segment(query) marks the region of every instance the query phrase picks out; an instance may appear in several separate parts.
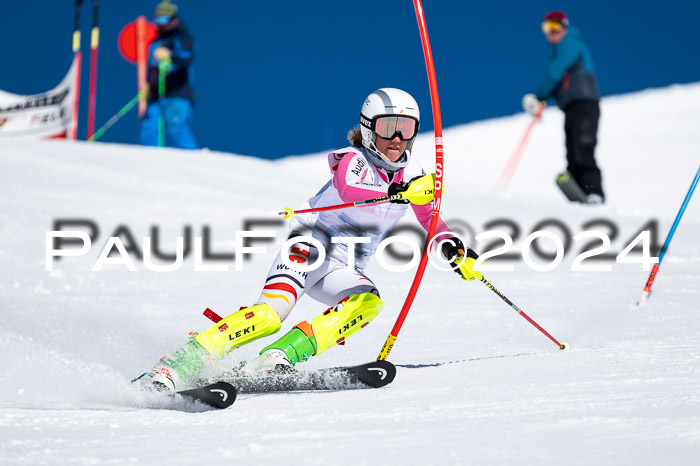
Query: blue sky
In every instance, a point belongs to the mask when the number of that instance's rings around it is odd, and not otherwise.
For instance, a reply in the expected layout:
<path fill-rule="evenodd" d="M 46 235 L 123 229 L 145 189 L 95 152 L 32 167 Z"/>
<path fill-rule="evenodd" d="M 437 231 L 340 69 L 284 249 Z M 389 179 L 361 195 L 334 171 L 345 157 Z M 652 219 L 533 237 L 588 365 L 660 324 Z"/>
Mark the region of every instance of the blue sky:
<path fill-rule="evenodd" d="M 182 17 L 197 40 L 195 133 L 201 147 L 269 158 L 320 151 L 346 145 L 345 134 L 357 121 L 362 100 L 373 90 L 382 87 L 400 87 L 415 95 L 422 110 L 422 130 L 432 129 L 429 91 L 418 28 L 411 0 L 300 1 L 226 2 L 210 0 L 183 0 L 178 3 Z M 550 9 L 563 9 L 582 33 L 592 53 L 602 94 L 608 95 L 700 80 L 700 61 L 695 58 L 700 41 L 697 23 L 700 6 L 693 2 L 672 0 L 666 2 L 608 1 L 527 1 L 477 2 L 424 0 L 424 8 L 435 61 L 444 127 L 519 112 L 521 95 L 535 89 L 543 74 L 549 48 L 538 28 L 542 15 Z M 63 78 L 72 58 L 73 1 L 28 0 L 20 2 L 4 2 L 3 46 L 0 53 L 3 69 L 0 78 L 1 90 L 23 94 L 40 93 L 53 87 Z M 96 127 L 100 126 L 136 94 L 136 67 L 122 59 L 115 45 L 120 28 L 140 14 L 150 17 L 157 1 L 129 0 L 102 0 L 100 7 L 100 38 Z M 82 42 L 84 57 L 79 138 L 85 138 L 92 1 L 84 0 L 82 19 Z M 102 141 L 137 143 L 137 118 L 133 111 L 106 133 Z"/>

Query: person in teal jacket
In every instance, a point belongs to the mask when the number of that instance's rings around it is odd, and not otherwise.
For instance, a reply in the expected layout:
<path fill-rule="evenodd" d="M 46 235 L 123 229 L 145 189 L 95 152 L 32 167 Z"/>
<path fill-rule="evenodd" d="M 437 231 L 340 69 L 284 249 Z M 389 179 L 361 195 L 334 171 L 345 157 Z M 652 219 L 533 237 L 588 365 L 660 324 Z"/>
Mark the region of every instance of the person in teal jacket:
<path fill-rule="evenodd" d="M 546 14 L 541 25 L 545 37 L 552 46 L 549 61 L 545 75 L 537 90 L 522 97 L 523 108 L 533 115 L 537 114 L 540 103 L 554 97 L 559 108 L 565 113 L 565 127 L 567 158 L 567 170 L 586 195 L 586 201 L 591 204 L 599 204 L 604 202 L 605 198 L 602 186 L 602 176 L 595 159 L 595 149 L 597 142 L 597 132 L 600 113 L 599 104 L 600 96 L 591 55 L 578 30 L 569 24 L 569 19 L 565 13 L 555 10 Z"/>

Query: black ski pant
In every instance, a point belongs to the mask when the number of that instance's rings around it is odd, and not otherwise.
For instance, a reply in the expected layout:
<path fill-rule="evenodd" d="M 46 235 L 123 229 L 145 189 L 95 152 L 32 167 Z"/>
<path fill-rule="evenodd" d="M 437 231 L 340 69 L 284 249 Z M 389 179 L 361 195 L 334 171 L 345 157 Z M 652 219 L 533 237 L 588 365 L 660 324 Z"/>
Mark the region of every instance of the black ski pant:
<path fill-rule="evenodd" d="M 564 110 L 565 116 L 565 129 L 568 171 L 586 194 L 597 194 L 604 197 L 602 186 L 601 172 L 596 163 L 594 153 L 597 142 L 597 132 L 600 113 L 598 102 L 590 101 L 574 101 Z"/>

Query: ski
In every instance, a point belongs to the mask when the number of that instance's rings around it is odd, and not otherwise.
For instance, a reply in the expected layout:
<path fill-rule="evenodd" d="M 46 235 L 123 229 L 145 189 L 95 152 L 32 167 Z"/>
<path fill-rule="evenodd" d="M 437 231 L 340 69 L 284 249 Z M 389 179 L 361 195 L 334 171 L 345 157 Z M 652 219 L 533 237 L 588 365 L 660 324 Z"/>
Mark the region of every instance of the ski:
<path fill-rule="evenodd" d="M 232 385 L 238 393 L 262 393 L 275 392 L 348 390 L 374 388 L 379 388 L 387 385 L 392 382 L 396 374 L 396 368 L 391 362 L 381 360 L 354 366 L 329 368 L 312 371 L 295 371 L 269 373 L 257 376 L 246 376 L 235 373 L 226 373 L 216 379 Z"/>
<path fill-rule="evenodd" d="M 588 203 L 588 201 L 585 194 L 578 184 L 568 172 L 563 172 L 557 176 L 556 183 L 568 200 L 573 202 Z"/>
<path fill-rule="evenodd" d="M 237 392 L 235 388 L 228 383 L 222 381 L 192 389 L 175 392 L 181 396 L 190 399 L 194 401 L 198 401 L 212 407 L 220 409 L 224 409 L 232 405 L 236 401 Z"/>

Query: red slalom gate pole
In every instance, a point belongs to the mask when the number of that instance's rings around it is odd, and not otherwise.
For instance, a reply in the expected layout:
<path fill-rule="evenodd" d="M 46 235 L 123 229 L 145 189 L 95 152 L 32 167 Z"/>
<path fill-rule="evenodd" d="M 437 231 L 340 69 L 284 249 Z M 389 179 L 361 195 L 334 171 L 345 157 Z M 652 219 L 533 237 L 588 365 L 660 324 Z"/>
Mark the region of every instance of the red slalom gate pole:
<path fill-rule="evenodd" d="M 96 96 L 97 65 L 98 57 L 99 37 L 98 16 L 99 0 L 93 0 L 93 20 L 91 34 L 90 76 L 88 104 L 87 141 L 93 136 L 95 128 Z"/>
<path fill-rule="evenodd" d="M 146 18 L 143 16 L 138 16 L 136 22 L 137 38 L 136 42 L 137 60 L 137 83 L 138 91 L 140 92 L 146 87 L 147 81 L 148 48 L 148 44 L 145 39 L 146 23 Z M 140 121 L 143 117 L 147 107 L 147 96 L 144 92 L 138 103 L 138 117 Z"/>
<path fill-rule="evenodd" d="M 438 92 L 433 60 L 422 4 L 420 0 L 414 0 L 414 6 L 419 28 L 429 82 L 434 125 L 436 156 L 435 171 L 436 175 L 434 200 L 431 215 L 431 221 L 424 250 L 415 276 L 407 297 L 394 326 L 387 338 L 376 360 L 386 360 L 398 336 L 400 330 L 413 302 L 428 262 L 429 247 L 436 230 L 440 212 L 443 181 L 443 145 L 441 117 Z"/>
<path fill-rule="evenodd" d="M 543 111 L 547 103 L 542 102 L 537 112 L 533 118 L 530 124 L 521 138 L 515 150 L 508 161 L 499 179 L 497 186 L 500 190 L 506 191 L 517 167 L 524 151 L 526 144 L 535 125 L 540 119 Z"/>
<path fill-rule="evenodd" d="M 75 96 L 74 96 L 67 138 L 70 140 L 76 140 L 79 118 L 79 108 L 80 86 L 81 76 L 82 54 L 80 49 L 81 43 L 80 20 L 82 0 L 76 0 L 75 3 L 74 30 L 72 40 L 72 48 L 74 55 L 75 70 L 74 87 Z"/>

